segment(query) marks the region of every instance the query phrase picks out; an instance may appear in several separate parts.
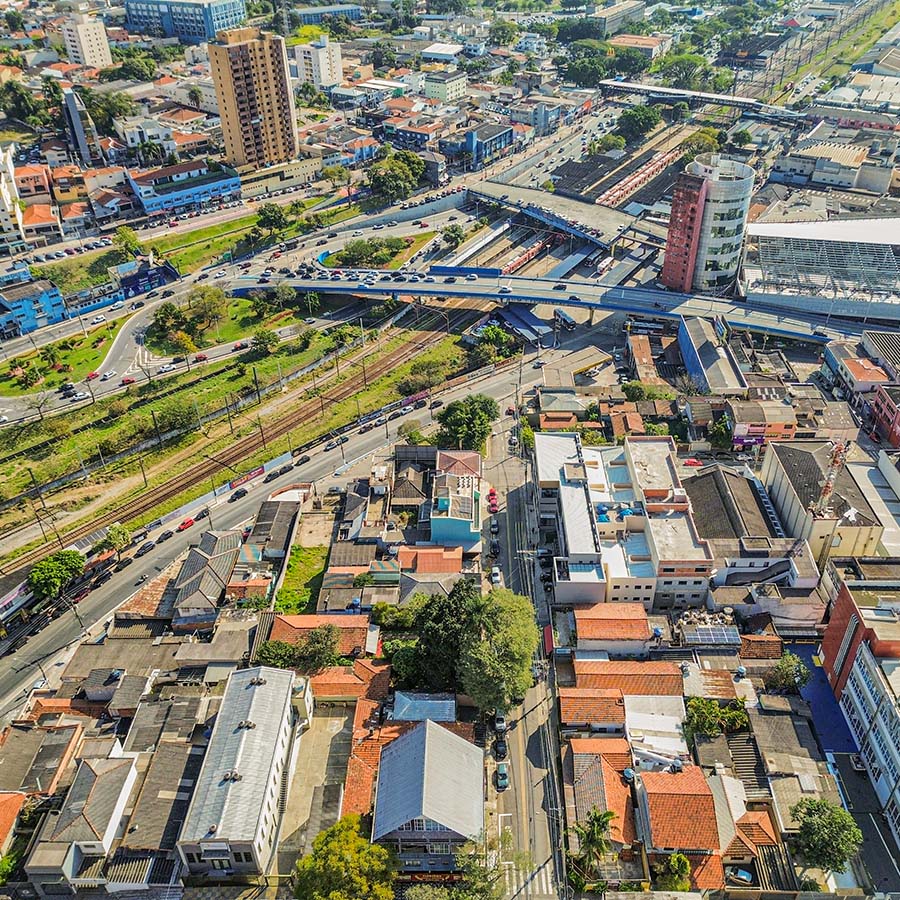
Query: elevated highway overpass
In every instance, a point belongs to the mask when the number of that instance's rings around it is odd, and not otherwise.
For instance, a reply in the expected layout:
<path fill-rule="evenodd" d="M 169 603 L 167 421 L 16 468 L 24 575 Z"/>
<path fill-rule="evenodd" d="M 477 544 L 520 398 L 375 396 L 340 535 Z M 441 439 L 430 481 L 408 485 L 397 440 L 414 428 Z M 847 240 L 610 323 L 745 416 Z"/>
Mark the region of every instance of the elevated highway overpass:
<path fill-rule="evenodd" d="M 676 318 L 680 316 L 720 317 L 733 328 L 787 338 L 816 340 L 821 343 L 840 338 L 861 339 L 863 323 L 849 323 L 815 315 L 795 315 L 706 296 L 679 294 L 648 288 L 639 288 L 574 281 L 568 281 L 566 291 L 554 290 L 554 280 L 510 277 L 483 277 L 470 281 L 462 277 L 448 282 L 445 276 L 437 276 L 433 282 L 425 281 L 425 276 L 410 273 L 407 277 L 367 283 L 349 279 L 277 277 L 261 283 L 257 276 L 242 276 L 234 280 L 231 288 L 242 294 L 255 290 L 270 290 L 284 282 L 302 292 L 335 293 L 377 297 L 407 295 L 443 298 L 462 297 L 505 303 L 542 304 L 611 312 L 619 311 L 638 316 L 661 318 Z M 375 278 L 385 277 L 383 272 L 375 271 Z"/>

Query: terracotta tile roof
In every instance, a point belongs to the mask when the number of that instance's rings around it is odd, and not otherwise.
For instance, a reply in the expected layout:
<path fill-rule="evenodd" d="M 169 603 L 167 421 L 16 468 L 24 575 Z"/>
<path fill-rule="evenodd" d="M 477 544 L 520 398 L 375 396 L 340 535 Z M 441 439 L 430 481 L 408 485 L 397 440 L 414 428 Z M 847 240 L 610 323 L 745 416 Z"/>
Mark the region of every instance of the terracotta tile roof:
<path fill-rule="evenodd" d="M 47 167 L 43 165 L 27 165 L 14 167 L 14 178 L 46 177 L 47 171 Z"/>
<path fill-rule="evenodd" d="M 645 428 L 642 416 L 638 413 L 624 412 L 617 410 L 613 410 L 610 415 L 611 424 L 614 436 L 618 437 L 633 433 L 640 434 L 645 434 Z"/>
<path fill-rule="evenodd" d="M 606 808 L 617 814 L 610 824 L 610 835 L 613 840 L 627 846 L 633 844 L 636 839 L 636 832 L 634 818 L 634 810 L 631 789 L 619 770 L 608 762 L 605 756 L 600 756 L 600 764 L 606 798 Z"/>
<path fill-rule="evenodd" d="M 338 651 L 341 656 L 348 656 L 357 651 L 364 651 L 370 620 L 368 615 L 340 614 L 312 615 L 280 615 L 275 615 L 270 639 L 296 644 L 306 637 L 312 630 L 325 626 L 333 626 L 339 630 Z"/>
<path fill-rule="evenodd" d="M 608 689 L 569 687 L 562 687 L 558 689 L 560 708 L 560 720 L 562 724 L 573 725 L 606 723 L 624 726 L 625 718 L 624 698 L 620 689 Z"/>
<path fill-rule="evenodd" d="M 553 430 L 561 428 L 569 428 L 577 426 L 577 418 L 575 414 L 570 412 L 552 412 L 541 413 L 539 417 L 539 425 L 541 430 Z"/>
<path fill-rule="evenodd" d="M 419 573 L 436 574 L 454 574 L 460 572 L 462 567 L 462 547 L 427 547 L 401 546 L 398 551 L 397 558 L 401 570 Z"/>
<path fill-rule="evenodd" d="M 176 109 L 160 115 L 160 118 L 184 123 L 207 117 L 205 113 L 196 110 L 182 109 Z"/>
<path fill-rule="evenodd" d="M 382 699 L 387 696 L 389 690 L 391 668 L 389 663 L 364 659 L 357 659 L 352 666 L 343 666 L 331 667 L 311 677 L 310 682 L 313 689 L 314 696 L 322 698 L 358 699 L 362 697 L 375 700 Z"/>
<path fill-rule="evenodd" d="M 12 830 L 26 799 L 26 795 L 21 792 L 0 792 L 0 848 L 4 845 Z"/>
<path fill-rule="evenodd" d="M 168 75 L 164 75 L 159 78 L 154 80 L 154 85 L 159 86 L 165 86 L 178 83 L 176 79 Z"/>
<path fill-rule="evenodd" d="M 89 204 L 84 202 L 74 202 L 60 207 L 61 219 L 66 219 L 79 218 L 90 214 L 91 208 Z"/>
<path fill-rule="evenodd" d="M 691 863 L 692 868 L 690 877 L 692 888 L 697 891 L 716 890 L 722 889 L 726 883 L 722 858 L 717 854 L 710 855 L 700 854 L 686 854 Z"/>
<path fill-rule="evenodd" d="M 606 688 L 618 688 L 625 696 L 681 696 L 683 692 L 683 677 L 679 668 L 675 663 L 665 662 L 645 662 L 594 660 L 584 660 L 576 658 L 573 665 L 577 687 Z"/>
<path fill-rule="evenodd" d="M 201 133 L 189 133 L 174 131 L 172 134 L 172 138 L 177 145 L 181 145 L 200 144 L 208 142 L 208 137 Z"/>
<path fill-rule="evenodd" d="M 887 383 L 892 380 L 885 370 L 869 359 L 865 358 L 851 358 L 843 360 L 844 365 L 855 380 L 866 382 L 878 382 Z"/>
<path fill-rule="evenodd" d="M 737 828 L 735 840 L 741 839 L 742 843 L 756 856 L 757 848 L 763 846 L 777 846 L 778 840 L 770 816 L 766 811 L 748 811 L 736 822 Z M 733 849 L 729 846 L 729 852 Z"/>
<path fill-rule="evenodd" d="M 772 634 L 764 634 L 758 635 L 741 635 L 741 645 L 740 656 L 749 659 L 780 659 L 783 653 L 783 642 L 779 636 Z"/>
<path fill-rule="evenodd" d="M 649 640 L 651 635 L 646 612 L 642 604 L 635 602 L 598 603 L 588 607 L 574 607 L 574 615 L 578 639 L 588 640 L 605 640 L 616 641 L 620 640 L 643 641 Z"/>
<path fill-rule="evenodd" d="M 50 204 L 34 204 L 25 208 L 22 213 L 22 221 L 23 227 L 31 227 L 59 223 Z"/>
<path fill-rule="evenodd" d="M 674 849 L 719 851 L 719 838 L 713 794 L 701 769 L 697 766 L 686 766 L 683 771 L 675 773 L 667 771 L 643 772 L 640 777 L 647 799 L 652 847 Z"/>
<path fill-rule="evenodd" d="M 573 753 L 577 755 L 587 754 L 600 756 L 618 772 L 622 772 L 633 765 L 631 747 L 627 739 L 623 738 L 605 736 L 590 738 L 573 738 L 570 742 Z"/>
<path fill-rule="evenodd" d="M 436 471 L 462 476 L 472 475 L 480 477 L 482 472 L 482 458 L 480 454 L 473 451 L 438 450 L 436 458 Z"/>

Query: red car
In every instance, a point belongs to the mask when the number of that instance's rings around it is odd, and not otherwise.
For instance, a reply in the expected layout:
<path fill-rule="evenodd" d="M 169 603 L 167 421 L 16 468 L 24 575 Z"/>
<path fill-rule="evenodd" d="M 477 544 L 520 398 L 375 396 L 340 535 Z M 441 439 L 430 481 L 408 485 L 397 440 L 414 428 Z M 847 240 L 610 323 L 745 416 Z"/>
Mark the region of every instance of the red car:
<path fill-rule="evenodd" d="M 249 345 L 246 341 L 239 341 L 233 345 L 233 352 L 248 349 Z"/>
<path fill-rule="evenodd" d="M 420 223 L 419 227 L 422 229 L 426 229 L 430 226 L 429 225 L 428 223 L 424 221 Z"/>
<path fill-rule="evenodd" d="M 189 517 L 184 520 L 177 526 L 176 531 L 178 532 L 182 532 L 186 530 L 195 524 L 194 518 Z"/>
<path fill-rule="evenodd" d="M 90 587 L 86 587 L 77 592 L 71 599 L 72 604 L 76 604 L 80 602 L 88 596 L 90 592 Z"/>
<path fill-rule="evenodd" d="M 86 381 L 90 381 L 98 378 L 99 377 L 99 373 L 95 371 L 89 373 L 88 374 L 85 379 Z"/>
<path fill-rule="evenodd" d="M 195 362 L 203 362 L 208 360 L 208 355 L 201 353 L 195 354 Z"/>
<path fill-rule="evenodd" d="M 132 377 L 123 377 L 120 382 L 120 386 L 127 386 L 135 383 L 136 379 Z"/>
<path fill-rule="evenodd" d="M 506 415 L 511 416 L 515 415 L 516 411 L 515 407 L 511 405 L 511 406 L 507 407 L 506 411 Z"/>
<path fill-rule="evenodd" d="M 688 458 L 683 461 L 683 465 L 687 467 L 702 467 L 704 464 L 699 459 L 693 458 Z"/>

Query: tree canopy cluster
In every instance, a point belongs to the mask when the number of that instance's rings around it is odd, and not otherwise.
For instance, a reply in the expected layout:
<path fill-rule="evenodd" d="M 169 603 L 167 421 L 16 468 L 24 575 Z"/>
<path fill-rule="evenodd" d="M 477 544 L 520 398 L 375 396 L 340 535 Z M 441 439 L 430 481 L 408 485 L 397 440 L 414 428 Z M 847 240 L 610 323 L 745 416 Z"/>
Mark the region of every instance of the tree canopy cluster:
<path fill-rule="evenodd" d="M 796 839 L 796 846 L 810 865 L 832 872 L 842 872 L 850 860 L 856 855 L 863 841 L 863 835 L 852 816 L 844 808 L 825 799 L 804 798 L 791 809 L 791 815 L 797 821 L 799 828 Z"/>
<path fill-rule="evenodd" d="M 593 39 L 581 39 L 574 42 L 570 47 L 571 60 L 566 64 L 566 77 L 583 87 L 595 87 L 603 80 L 618 75 L 633 78 L 649 68 L 649 60 L 638 51 L 632 48 L 616 48 L 604 42 Z"/>
<path fill-rule="evenodd" d="M 808 682 L 811 676 L 811 672 L 805 662 L 797 655 L 786 651 L 775 665 L 764 673 L 763 680 L 767 690 L 774 692 L 789 694 L 799 694 L 802 689 Z"/>
<path fill-rule="evenodd" d="M 46 557 L 35 564 L 28 575 L 26 584 L 36 601 L 56 599 L 72 579 L 83 572 L 85 561 L 83 556 L 77 550 L 61 550 Z"/>
<path fill-rule="evenodd" d="M 624 111 L 619 117 L 617 124 L 617 132 L 629 143 L 641 139 L 661 122 L 661 114 L 655 106 L 645 105 L 638 105 Z"/>
<path fill-rule="evenodd" d="M 724 733 L 736 732 L 749 727 L 749 718 L 744 706 L 743 700 L 736 699 L 723 707 L 716 699 L 697 697 L 692 697 L 686 703 L 685 732 L 693 738 L 697 735 L 711 737 Z"/>
<path fill-rule="evenodd" d="M 439 446 L 455 449 L 483 451 L 491 431 L 491 425 L 499 416 L 499 407 L 493 399 L 481 394 L 476 394 L 451 403 L 436 416 L 440 426 L 437 442 Z"/>
<path fill-rule="evenodd" d="M 482 710 L 507 709 L 515 698 L 523 696 L 531 684 L 531 660 L 539 638 L 530 599 L 504 589 L 496 589 L 483 597 L 479 583 L 462 578 L 447 596 L 421 598 L 417 602 L 412 624 L 417 640 L 393 647 L 392 662 L 396 679 L 407 687 L 433 691 L 465 691 Z"/>
<path fill-rule="evenodd" d="M 394 237 L 374 237 L 369 239 L 358 239 L 347 242 L 343 248 L 332 256 L 330 262 L 336 265 L 350 267 L 380 267 L 386 265 L 409 246 L 411 239 Z"/>
<path fill-rule="evenodd" d="M 390 203 L 405 199 L 410 196 L 423 178 L 425 170 L 425 162 L 413 151 L 400 150 L 386 155 L 371 165 L 367 173 L 367 181 L 373 193 Z"/>
<path fill-rule="evenodd" d="M 260 645 L 256 660 L 258 664 L 281 668 L 291 668 L 305 674 L 315 674 L 326 668 L 339 664 L 340 656 L 338 652 L 339 630 L 334 625 L 323 625 L 313 629 L 296 644 L 275 640 L 266 641 Z"/>

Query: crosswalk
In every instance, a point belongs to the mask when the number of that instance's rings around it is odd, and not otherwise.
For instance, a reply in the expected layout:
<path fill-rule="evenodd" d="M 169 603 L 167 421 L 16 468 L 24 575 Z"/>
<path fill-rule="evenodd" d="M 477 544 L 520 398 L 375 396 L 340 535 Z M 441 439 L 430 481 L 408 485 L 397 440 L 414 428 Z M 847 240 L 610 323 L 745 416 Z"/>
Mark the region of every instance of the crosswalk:
<path fill-rule="evenodd" d="M 552 862 L 548 860 L 542 866 L 531 871 L 521 871 L 511 865 L 505 868 L 505 891 L 504 896 L 510 900 L 555 900 L 559 896 L 554 883 Z"/>

